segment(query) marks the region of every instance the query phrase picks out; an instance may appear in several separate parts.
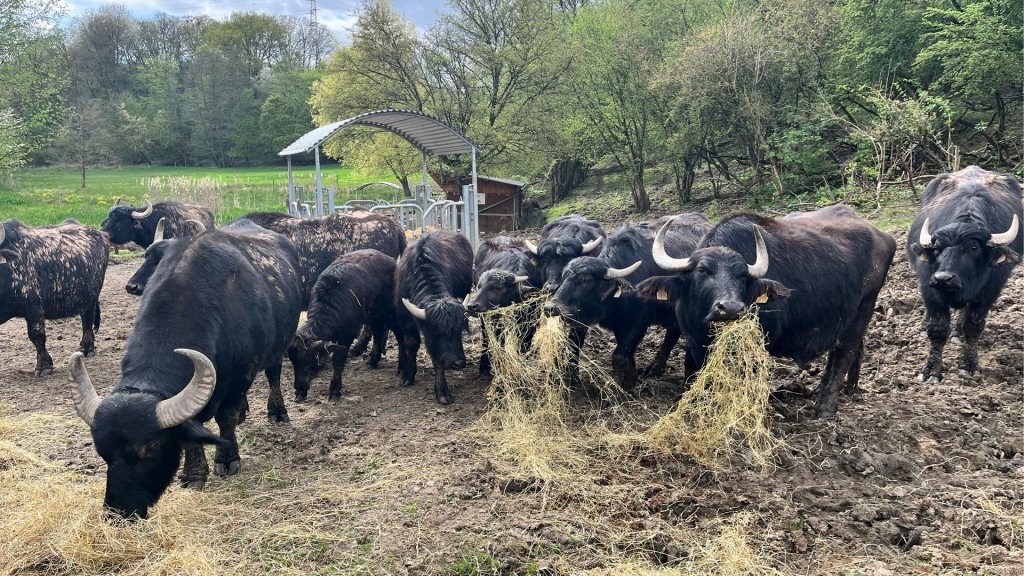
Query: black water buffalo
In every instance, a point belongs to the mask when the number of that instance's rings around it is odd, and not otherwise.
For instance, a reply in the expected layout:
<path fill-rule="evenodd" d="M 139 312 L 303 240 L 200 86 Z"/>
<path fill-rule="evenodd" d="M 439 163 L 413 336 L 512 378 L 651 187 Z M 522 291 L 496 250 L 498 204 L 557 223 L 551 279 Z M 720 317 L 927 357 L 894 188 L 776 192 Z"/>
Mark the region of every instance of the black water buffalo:
<path fill-rule="evenodd" d="M 73 354 L 68 362 L 75 410 L 90 426 L 96 450 L 108 465 L 104 505 L 113 515 L 144 518 L 171 482 L 184 452 L 183 484 L 201 488 L 210 474 L 202 444 L 217 444 L 214 473 L 231 476 L 241 469 L 235 427 L 245 419 L 247 408 L 246 394 L 257 373 L 264 370 L 277 401 L 281 402 L 280 379 L 283 357 L 295 333 L 301 301 L 297 250 L 287 238 L 251 224 L 228 230 L 215 230 L 172 244 L 144 293 L 121 363 L 121 380 L 105 398 L 99 398 L 90 380 L 80 353 Z M 215 417 L 220 431 L 219 437 L 206 430 L 201 423 Z"/>
<path fill-rule="evenodd" d="M 15 316 L 26 319 L 28 335 L 36 350 L 35 376 L 44 376 L 53 373 L 53 361 L 46 349 L 45 320 L 81 316 L 83 333 L 79 350 L 91 357 L 95 352 L 95 332 L 100 326 L 99 297 L 108 263 L 109 242 L 105 234 L 70 219 L 59 225 L 31 228 L 14 219 L 0 223 L 0 325 Z"/>
<path fill-rule="evenodd" d="M 351 252 L 338 259 L 321 274 L 313 288 L 306 321 L 298 330 L 294 341 L 287 351 L 294 368 L 296 401 L 300 401 L 306 398 L 311 380 L 324 362 L 319 356 L 325 351 L 331 353 L 334 372 L 330 383 L 329 400 L 339 400 L 342 389 L 342 378 L 350 347 L 364 325 L 370 327 L 374 345 L 366 361 L 367 367 L 376 368 L 382 353 L 388 330 L 394 322 L 394 279 L 396 262 L 394 258 L 373 249 L 364 249 Z M 325 348 L 313 344 L 318 341 L 331 342 Z"/>
<path fill-rule="evenodd" d="M 541 288 L 543 280 L 535 259 L 523 240 L 503 236 L 499 236 L 483 241 L 478 248 L 473 264 L 473 281 L 476 291 L 464 301 L 467 312 L 475 315 L 522 302 L 524 296 Z M 511 320 L 515 327 L 503 323 L 495 328 L 497 337 L 503 342 L 511 329 L 516 328 L 523 352 L 529 345 L 536 328 L 535 315 L 524 309 L 516 313 Z M 487 335 L 485 331 L 479 369 L 481 374 L 489 374 L 491 369 Z"/>
<path fill-rule="evenodd" d="M 638 375 L 634 353 L 652 324 L 665 327 L 665 336 L 652 364 L 644 372 L 645 376 L 663 373 L 669 354 L 680 338 L 681 332 L 670 303 L 634 289 L 635 285 L 655 275 L 664 273 L 651 256 L 655 234 L 664 225 L 666 229 L 664 240 L 666 251 L 676 257 L 688 256 L 711 225 L 701 214 L 687 213 L 682 215 L 661 217 L 653 222 L 622 226 L 608 237 L 597 257 L 580 257 L 571 261 L 564 269 L 561 284 L 545 306 L 548 315 L 562 315 L 568 319 L 573 356 L 568 368 L 575 374 L 574 366 L 590 325 L 597 324 L 611 331 L 617 340 L 612 357 L 613 378 L 625 389 L 634 388 Z"/>
<path fill-rule="evenodd" d="M 473 254 L 471 246 L 465 237 L 451 232 L 439 231 L 429 233 L 410 244 L 401 257 L 396 272 L 395 306 L 396 310 L 396 335 L 399 345 L 399 373 L 401 386 L 413 385 L 416 372 L 416 360 L 421 334 L 435 370 L 434 396 L 440 404 L 450 404 L 453 400 L 447 385 L 444 371 L 448 369 L 462 369 L 466 362 L 461 335 L 468 327 L 463 299 L 471 289 Z"/>
<path fill-rule="evenodd" d="M 110 209 L 107 219 L 102 222 L 101 229 L 109 235 L 111 244 L 125 244 L 133 241 L 142 248 L 148 248 L 154 241 L 157 224 L 162 220 L 165 220 L 164 238 L 174 238 L 193 235 L 197 229 L 187 221 L 192 220 L 201 223 L 207 230 L 214 227 L 213 213 L 205 207 L 193 204 L 186 204 L 172 200 L 158 202 L 154 204 L 147 200 L 144 208 L 140 211 L 131 206 L 115 206 Z"/>
<path fill-rule="evenodd" d="M 933 382 L 941 380 L 943 371 L 942 352 L 950 332 L 950 308 L 962 309 L 960 327 L 964 340 L 959 360 L 960 372 L 972 378 L 979 374 L 977 344 L 991 306 L 996 302 L 1015 265 L 1020 262 L 1024 240 L 1019 230 L 1022 217 L 1022 192 L 1020 184 L 1012 174 L 997 174 L 972 165 L 958 172 L 939 175 L 926 186 L 921 208 L 909 230 L 907 256 L 918 277 L 925 308 L 924 326 L 930 342 L 930 351 L 919 380 Z"/>
<path fill-rule="evenodd" d="M 560 284 L 564 267 L 574 258 L 589 254 L 600 245 L 606 235 L 599 223 L 576 214 L 571 214 L 557 218 L 543 227 L 537 246 L 527 240 L 526 246 L 537 258 L 544 282 L 543 290 L 547 292 L 554 292 Z"/>
<path fill-rule="evenodd" d="M 176 238 L 164 238 L 166 222 L 162 217 L 158 223 L 155 231 L 153 241 L 146 249 L 144 254 L 143 263 L 133 276 L 129 280 L 124 287 L 129 294 L 141 296 L 149 279 L 152 275 L 167 249 L 175 242 L 188 236 L 180 236 Z M 200 234 L 206 230 L 205 225 L 197 220 L 188 220 L 187 222 L 192 225 L 195 234 Z"/>
<path fill-rule="evenodd" d="M 828 361 L 818 390 L 817 417 L 830 417 L 836 413 L 842 380 L 846 379 L 846 391 L 854 390 L 859 377 L 864 335 L 896 249 L 895 240 L 860 218 L 846 206 L 835 206 L 778 219 L 751 214 L 733 215 L 711 228 L 688 259 L 667 256 L 663 241 L 666 228 L 659 229 L 652 252 L 659 266 L 679 274 L 658 284 L 676 304 L 677 319 L 687 338 L 686 375 L 691 375 L 704 365 L 712 335 L 711 322 L 734 320 L 751 304 L 757 304 L 758 317 L 766 337 L 768 352 L 805 364 L 828 351 Z"/>

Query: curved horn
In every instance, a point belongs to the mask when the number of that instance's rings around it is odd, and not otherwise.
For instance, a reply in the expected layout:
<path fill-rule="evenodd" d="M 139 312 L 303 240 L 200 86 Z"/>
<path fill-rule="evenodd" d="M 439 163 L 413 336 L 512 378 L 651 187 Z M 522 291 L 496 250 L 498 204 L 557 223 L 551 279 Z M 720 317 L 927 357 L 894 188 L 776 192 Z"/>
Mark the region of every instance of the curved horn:
<path fill-rule="evenodd" d="M 664 270 L 678 272 L 685 272 L 691 269 L 694 264 L 690 258 L 674 258 L 670 256 L 665 252 L 664 243 L 667 230 L 674 223 L 670 218 L 659 230 L 655 237 L 652 248 L 652 255 L 656 264 Z"/>
<path fill-rule="evenodd" d="M 164 240 L 165 226 L 165 218 L 160 218 L 157 224 L 154 236 L 153 244 L 160 242 Z"/>
<path fill-rule="evenodd" d="M 402 298 L 402 302 L 408 311 L 416 318 L 422 320 L 426 320 L 426 313 L 424 309 L 418 307 L 414 304 L 407 298 Z"/>
<path fill-rule="evenodd" d="M 537 250 L 538 250 L 537 246 L 530 241 L 525 239 L 523 240 L 524 244 L 529 252 L 533 254 L 533 255 L 537 255 Z"/>
<path fill-rule="evenodd" d="M 582 254 L 588 254 L 600 245 L 603 240 L 603 237 L 599 236 L 591 241 L 583 244 L 582 249 Z"/>
<path fill-rule="evenodd" d="M 769 258 L 766 246 L 761 233 L 760 228 L 755 225 L 754 232 L 756 247 L 756 259 L 754 265 L 748 265 L 748 274 L 754 278 L 760 278 L 767 272 L 769 264 Z"/>
<path fill-rule="evenodd" d="M 205 225 L 201 221 L 194 219 L 187 219 L 185 223 L 192 223 L 195 229 L 195 235 L 203 234 L 206 230 Z"/>
<path fill-rule="evenodd" d="M 153 210 L 153 206 L 151 202 L 146 198 L 146 208 L 142 212 L 134 211 L 131 214 L 133 218 L 138 219 L 142 219 L 147 217 L 151 215 Z"/>
<path fill-rule="evenodd" d="M 203 354 L 194 350 L 182 348 L 177 348 L 175 352 L 187 357 L 194 364 L 195 370 L 193 377 L 183 390 L 171 398 L 159 402 L 156 407 L 156 418 L 161 429 L 167 429 L 181 424 L 197 415 L 207 404 L 213 393 L 216 382 L 216 371 L 211 361 Z"/>
<path fill-rule="evenodd" d="M 924 248 L 931 248 L 933 245 L 933 240 L 928 230 L 929 219 L 926 218 L 921 229 L 919 239 L 919 244 Z"/>
<path fill-rule="evenodd" d="M 999 234 L 993 234 L 987 244 L 992 247 L 1006 245 L 1012 242 L 1017 237 L 1019 226 L 1018 216 L 1014 213 L 1010 227 L 1006 232 Z M 2 241 L 2 237 L 0 237 L 0 241 Z"/>
<path fill-rule="evenodd" d="M 0 245 L 2 245 L 5 240 L 6 235 L 6 231 L 1 221 L 0 224 Z"/>
<path fill-rule="evenodd" d="M 529 281 L 529 277 L 528 275 L 524 275 L 520 276 L 516 275 L 518 276 L 514 276 L 514 282 L 518 284 L 520 284 Z"/>
<path fill-rule="evenodd" d="M 123 199 L 122 197 L 117 197 L 115 201 L 115 202 L 114 206 L 120 206 Z"/>
<path fill-rule="evenodd" d="M 466 296 L 463 301 L 463 306 L 467 308 L 471 300 L 472 292 L 468 292 Z M 412 310 L 409 311 L 412 312 Z"/>
<path fill-rule="evenodd" d="M 83 359 L 85 355 L 81 352 L 75 352 L 69 357 L 68 368 L 70 375 L 69 380 L 73 402 L 77 413 L 91 428 L 96 412 L 101 400 L 92 384 L 85 367 Z"/>
<path fill-rule="evenodd" d="M 609 280 L 612 279 L 623 278 L 633 273 L 642 265 L 642 261 L 639 260 L 627 268 L 617 269 L 609 267 L 606 272 L 604 278 Z"/>

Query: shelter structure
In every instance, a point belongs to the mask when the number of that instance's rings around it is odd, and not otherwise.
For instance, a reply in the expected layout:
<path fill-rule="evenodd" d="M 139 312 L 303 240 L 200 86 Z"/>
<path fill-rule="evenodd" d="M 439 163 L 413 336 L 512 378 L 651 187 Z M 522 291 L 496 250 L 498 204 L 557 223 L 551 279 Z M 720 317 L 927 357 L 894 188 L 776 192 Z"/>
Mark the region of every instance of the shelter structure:
<path fill-rule="evenodd" d="M 462 200 L 456 202 L 462 213 L 463 229 L 475 250 L 479 239 L 475 192 L 477 185 L 476 158 L 479 147 L 458 131 L 435 117 L 416 111 L 386 109 L 366 113 L 319 127 L 307 133 L 282 150 L 277 155 L 287 157 L 288 167 L 289 213 L 296 207 L 296 187 L 293 181 L 291 155 L 313 151 L 315 160 L 315 208 L 311 215 L 323 215 L 334 207 L 324 205 L 324 189 L 320 167 L 320 148 L 324 142 L 345 128 L 352 126 L 365 126 L 389 131 L 403 138 L 422 152 L 422 185 L 417 187 L 416 197 L 421 216 L 426 216 L 431 210 L 431 198 L 427 177 L 426 156 L 471 154 L 472 175 L 470 187 Z"/>
<path fill-rule="evenodd" d="M 519 229 L 522 206 L 522 194 L 525 183 L 515 180 L 480 175 L 477 178 L 479 187 L 476 193 L 476 201 L 478 205 L 479 223 L 479 232 L 494 234 L 504 231 L 509 232 Z M 453 200 L 461 198 L 465 186 L 472 185 L 467 177 L 460 182 L 454 179 L 438 180 L 438 175 L 433 175 L 435 179 L 445 191 L 448 199 Z"/>

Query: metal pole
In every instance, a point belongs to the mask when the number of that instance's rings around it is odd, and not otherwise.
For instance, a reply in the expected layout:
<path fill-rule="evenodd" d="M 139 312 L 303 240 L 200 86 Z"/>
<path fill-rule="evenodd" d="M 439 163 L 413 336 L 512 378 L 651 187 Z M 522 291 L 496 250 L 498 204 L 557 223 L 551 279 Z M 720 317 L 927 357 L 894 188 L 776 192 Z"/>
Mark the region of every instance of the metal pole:
<path fill-rule="evenodd" d="M 472 194 L 470 210 L 471 214 L 470 229 L 470 239 L 472 248 L 475 253 L 479 243 L 478 208 L 477 197 L 478 190 L 477 185 L 476 150 L 474 145 L 472 148 Z"/>
<path fill-rule="evenodd" d="M 286 213 L 297 217 L 297 210 L 293 214 L 293 209 L 296 205 L 295 189 L 293 177 L 291 155 L 287 155 L 287 159 L 288 199 L 288 204 L 286 207 Z"/>
<path fill-rule="evenodd" d="M 316 216 L 323 216 L 323 188 L 321 171 L 319 153 L 319 144 L 315 148 L 315 176 L 316 192 L 315 196 L 316 200 L 316 208 L 314 214 Z"/>

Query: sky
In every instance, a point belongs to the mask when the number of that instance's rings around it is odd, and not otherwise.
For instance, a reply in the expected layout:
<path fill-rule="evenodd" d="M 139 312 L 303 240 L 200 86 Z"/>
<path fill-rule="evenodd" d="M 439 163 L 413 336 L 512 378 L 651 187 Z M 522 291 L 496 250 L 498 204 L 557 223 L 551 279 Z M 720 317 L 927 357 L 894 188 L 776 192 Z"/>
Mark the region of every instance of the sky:
<path fill-rule="evenodd" d="M 65 0 L 70 18 L 80 17 L 106 4 L 124 4 L 133 16 L 144 19 L 161 12 L 175 16 L 194 15 L 204 15 L 220 20 L 225 19 L 233 12 L 257 12 L 275 15 L 288 15 L 307 19 L 310 11 L 310 0 L 93 0 Z M 354 23 L 353 13 L 360 0 L 317 0 L 317 21 L 329 29 L 340 42 L 345 43 L 348 39 L 347 28 Z M 390 0 L 393 6 L 422 31 L 434 22 L 436 13 L 444 7 L 444 0 Z"/>

